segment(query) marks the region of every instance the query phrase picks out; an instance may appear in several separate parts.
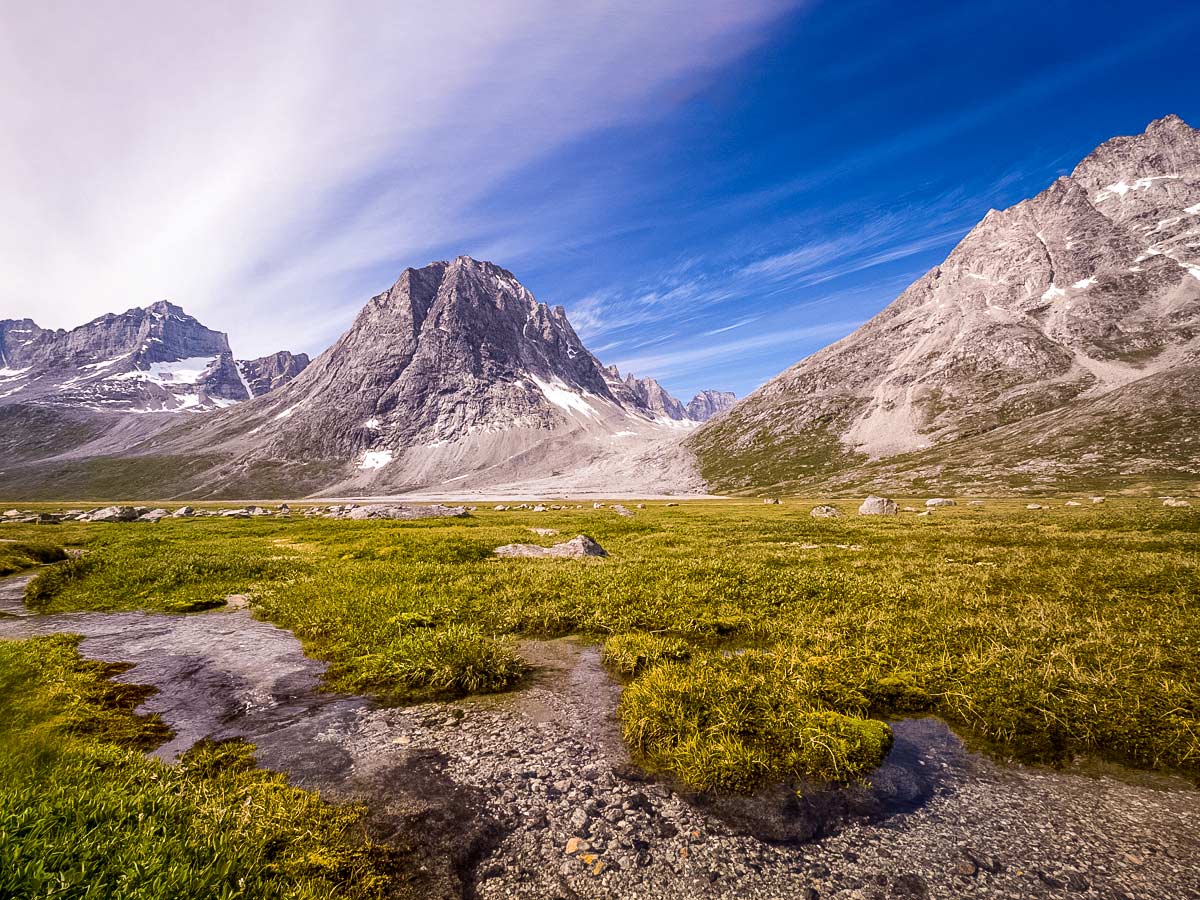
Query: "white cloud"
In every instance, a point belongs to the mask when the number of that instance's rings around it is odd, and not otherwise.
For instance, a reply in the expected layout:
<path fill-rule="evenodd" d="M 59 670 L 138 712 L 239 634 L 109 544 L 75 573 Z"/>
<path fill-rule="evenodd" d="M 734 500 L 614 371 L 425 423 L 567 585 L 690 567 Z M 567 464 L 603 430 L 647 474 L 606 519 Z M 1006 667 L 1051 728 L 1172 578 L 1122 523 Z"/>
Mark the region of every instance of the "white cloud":
<path fill-rule="evenodd" d="M 383 265 L 422 262 L 433 249 L 453 244 L 467 251 L 503 245 L 505 236 L 471 209 L 502 180 L 593 130 L 657 115 L 675 101 L 680 85 L 707 76 L 756 43 L 789 0 L 670 0 L 560 4 L 544 0 L 473 2 L 239 3 L 71 2 L 8 5 L 0 41 L 0 189 L 5 208 L 0 221 L 0 317 L 31 315 L 46 326 L 69 326 L 95 315 L 170 297 L 214 327 L 230 330 L 239 354 L 318 346 L 343 327 L 363 300 L 364 274 Z"/>

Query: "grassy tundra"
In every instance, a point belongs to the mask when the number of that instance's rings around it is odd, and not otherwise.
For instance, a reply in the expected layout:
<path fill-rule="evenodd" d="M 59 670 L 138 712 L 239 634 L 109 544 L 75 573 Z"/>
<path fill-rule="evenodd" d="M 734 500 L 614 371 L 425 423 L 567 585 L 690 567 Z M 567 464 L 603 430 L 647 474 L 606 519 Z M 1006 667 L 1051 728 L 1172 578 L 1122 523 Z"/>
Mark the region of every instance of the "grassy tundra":
<path fill-rule="evenodd" d="M 870 773 L 890 748 L 889 717 L 933 712 L 992 752 L 1033 762 L 1062 763 L 1084 754 L 1143 768 L 1200 774 L 1200 514 L 1194 509 L 1164 509 L 1155 501 L 1111 501 L 1105 505 L 1026 510 L 1024 500 L 939 510 L 930 517 L 860 517 L 844 502 L 840 519 L 810 519 L 810 503 L 792 500 L 779 507 L 731 500 L 671 506 L 655 503 L 628 519 L 604 510 L 478 512 L 468 519 L 353 522 L 321 519 L 167 520 L 155 525 L 0 526 L 0 537 L 87 547 L 87 557 L 48 569 L 30 586 L 29 603 L 47 612 L 87 609 L 201 610 L 220 605 L 227 594 L 249 594 L 255 613 L 295 632 L 314 656 L 330 661 L 330 686 L 399 702 L 505 690 L 518 685 L 527 670 L 513 639 L 582 634 L 604 643 L 605 663 L 627 682 L 619 712 L 626 739 L 641 762 L 694 786 L 750 790 L 768 782 L 812 777 L 848 780 Z M 499 560 L 490 551 L 507 542 L 550 543 L 587 532 L 612 554 L 605 560 Z M 560 530 L 560 538 L 534 536 L 533 526 Z"/>

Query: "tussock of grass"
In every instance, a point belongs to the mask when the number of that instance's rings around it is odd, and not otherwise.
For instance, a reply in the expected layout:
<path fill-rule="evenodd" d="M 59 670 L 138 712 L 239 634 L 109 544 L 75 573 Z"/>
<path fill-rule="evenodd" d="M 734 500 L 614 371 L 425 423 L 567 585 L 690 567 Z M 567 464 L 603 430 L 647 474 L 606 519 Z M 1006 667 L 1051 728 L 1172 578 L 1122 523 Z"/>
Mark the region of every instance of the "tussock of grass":
<path fill-rule="evenodd" d="M 0 541 L 0 578 L 40 565 L 64 560 L 68 557 L 63 548 L 52 544 L 36 541 Z"/>
<path fill-rule="evenodd" d="M 175 768 L 144 757 L 140 751 L 161 741 L 167 731 L 159 720 L 131 715 L 146 690 L 108 682 L 113 667 L 81 660 L 73 637 L 58 636 L 0 642 L 0 815 L 0 896 L 21 900 L 47 897 L 200 900 L 247 897 L 298 900 L 383 898 L 389 883 L 389 857 L 363 839 L 361 808 L 329 806 L 313 794 L 288 786 L 283 777 L 253 768 L 253 747 L 242 743 L 200 744 Z"/>
<path fill-rule="evenodd" d="M 608 638 L 602 647 L 601 656 L 602 663 L 615 673 L 627 677 L 633 677 L 661 663 L 672 661 L 677 662 L 689 659 L 692 651 L 690 645 L 684 640 L 674 637 L 641 633 L 627 633 Z"/>
<path fill-rule="evenodd" d="M 351 690 L 406 700 L 461 697 L 466 695 L 503 691 L 516 685 L 528 670 L 528 666 L 509 643 L 488 636 L 472 626 L 457 624 L 440 629 L 424 628 L 403 631 L 397 638 L 372 655 L 354 657 L 353 663 L 333 673 L 342 685 Z"/>
<path fill-rule="evenodd" d="M 688 664 L 668 663 L 649 670 L 624 691 L 619 710 L 623 734 L 635 755 L 652 767 L 669 772 L 694 788 L 750 791 L 768 784 L 811 778 L 848 782 L 879 767 L 892 745 L 891 729 L 883 722 L 833 711 L 795 669 L 771 654 L 751 653 L 732 657 L 707 657 Z"/>

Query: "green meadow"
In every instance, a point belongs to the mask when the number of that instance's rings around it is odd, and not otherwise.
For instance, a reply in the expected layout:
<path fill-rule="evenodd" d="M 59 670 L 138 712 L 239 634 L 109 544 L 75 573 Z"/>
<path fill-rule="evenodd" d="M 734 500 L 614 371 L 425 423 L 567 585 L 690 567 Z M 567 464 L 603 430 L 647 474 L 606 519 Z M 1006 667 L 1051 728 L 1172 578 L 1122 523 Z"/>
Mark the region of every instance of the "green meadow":
<path fill-rule="evenodd" d="M 328 686 L 402 703 L 518 689 L 528 672 L 516 639 L 582 635 L 604 645 L 603 659 L 625 686 L 618 714 L 627 742 L 639 762 L 694 787 L 749 790 L 780 780 L 861 778 L 877 765 L 891 746 L 890 717 L 924 714 L 940 715 L 976 745 L 1000 757 L 1056 765 L 1084 757 L 1195 776 L 1200 770 L 1200 512 L 1164 508 L 1155 500 L 1121 500 L 1095 505 L 1027 510 L 1023 499 L 938 510 L 932 516 L 862 517 L 845 501 L 840 519 L 812 519 L 812 502 L 789 500 L 777 507 L 746 500 L 649 504 L 630 519 L 589 508 L 541 512 L 481 509 L 468 518 L 408 522 L 307 519 L 200 519 L 121 525 L 1 526 L 5 539 L 85 548 L 84 558 L 46 568 L 29 588 L 28 603 L 43 611 L 146 609 L 181 613 L 221 606 L 227 594 L 248 594 L 254 614 L 295 632 L 310 655 L 329 662 Z M 552 543 L 581 533 L 597 539 L 611 555 L 601 560 L 497 560 L 491 550 L 508 542 Z M 560 537 L 538 537 L 528 526 L 558 529 Z"/>

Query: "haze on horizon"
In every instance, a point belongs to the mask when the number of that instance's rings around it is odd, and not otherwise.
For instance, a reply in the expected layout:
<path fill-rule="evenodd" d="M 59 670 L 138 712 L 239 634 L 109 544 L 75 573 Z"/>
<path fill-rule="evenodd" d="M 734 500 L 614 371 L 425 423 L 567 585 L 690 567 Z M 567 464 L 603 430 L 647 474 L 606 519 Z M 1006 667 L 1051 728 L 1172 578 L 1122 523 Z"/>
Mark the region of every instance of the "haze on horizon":
<path fill-rule="evenodd" d="M 875 313 L 945 254 L 984 213 L 1036 193 L 1108 135 L 1135 133 L 1166 112 L 1200 122 L 1193 58 L 1200 34 L 1200 8 L 1182 1 L 1160 5 L 1152 16 L 1130 2 L 1098 4 L 1087 18 L 1064 2 L 899 5 L 874 2 L 599 2 L 575 5 L 568 16 L 544 0 L 485 3 L 356 3 L 352 17 L 333 4 L 4 3 L 0 33 L 0 190 L 6 213 L 0 221 L 0 317 L 30 317 L 47 327 L 70 327 L 104 313 L 171 298 L 213 328 L 228 331 L 239 357 L 285 348 L 317 354 L 345 329 L 361 305 L 407 267 L 466 253 L 510 268 L 543 302 L 563 305 L 590 348 L 605 362 L 660 380 L 678 397 L 709 387 L 746 392 Z"/>

